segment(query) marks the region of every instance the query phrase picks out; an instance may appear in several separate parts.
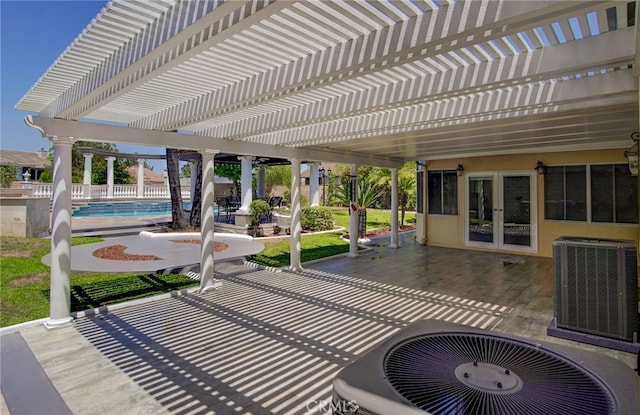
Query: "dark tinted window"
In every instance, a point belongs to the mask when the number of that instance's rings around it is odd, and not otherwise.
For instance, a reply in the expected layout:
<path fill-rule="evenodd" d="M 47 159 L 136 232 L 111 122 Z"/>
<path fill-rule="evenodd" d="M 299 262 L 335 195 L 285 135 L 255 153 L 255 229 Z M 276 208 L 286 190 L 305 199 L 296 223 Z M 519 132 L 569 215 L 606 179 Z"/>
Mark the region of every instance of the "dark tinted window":
<path fill-rule="evenodd" d="M 435 214 L 458 215 L 458 179 L 456 170 L 438 170 L 438 171 L 428 171 L 428 210 L 429 214 Z"/>

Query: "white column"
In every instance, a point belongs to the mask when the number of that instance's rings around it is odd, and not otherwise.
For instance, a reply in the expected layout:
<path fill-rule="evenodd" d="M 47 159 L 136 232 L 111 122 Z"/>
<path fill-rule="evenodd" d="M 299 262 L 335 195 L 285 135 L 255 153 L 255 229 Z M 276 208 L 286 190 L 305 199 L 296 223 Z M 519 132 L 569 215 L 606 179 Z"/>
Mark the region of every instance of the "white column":
<path fill-rule="evenodd" d="M 238 214 L 239 213 L 249 214 L 249 207 L 252 201 L 252 161 L 256 158 L 252 156 L 238 156 L 239 160 L 241 160 L 241 206 L 238 210 Z"/>
<path fill-rule="evenodd" d="M 290 265 L 289 269 L 292 271 L 297 272 L 302 270 L 301 263 L 301 202 L 301 189 L 300 160 L 296 159 L 291 159 L 292 184 L 291 185 L 291 224 L 290 247 Z"/>
<path fill-rule="evenodd" d="M 84 173 L 83 177 L 84 193 L 84 197 L 88 199 L 92 198 L 91 197 L 92 167 L 92 162 L 93 154 L 87 153 L 83 154 L 84 158 Z"/>
<path fill-rule="evenodd" d="M 320 198 L 319 193 L 319 182 L 318 167 L 319 167 L 317 163 L 309 163 L 309 175 L 310 179 L 309 186 L 310 198 L 309 203 L 310 201 L 310 206 L 318 206 Z"/>
<path fill-rule="evenodd" d="M 201 277 L 200 284 L 200 292 L 204 292 L 211 289 L 215 289 L 222 284 L 214 278 L 214 172 L 214 158 L 217 151 L 211 150 L 205 150 L 200 152 L 202 156 L 202 196 L 201 219 L 201 254 L 200 273 Z"/>
<path fill-rule="evenodd" d="M 52 210 L 51 257 L 50 280 L 50 318 L 43 324 L 48 328 L 54 328 L 69 325 L 72 320 L 70 313 L 70 288 L 71 266 L 71 193 L 72 175 L 71 171 L 72 159 L 72 147 L 73 139 L 67 138 L 52 138 L 54 149 L 53 175 Z"/>
<path fill-rule="evenodd" d="M 140 198 L 144 198 L 144 165 L 145 159 L 139 158 L 141 159 L 137 159 L 138 166 L 137 179 L 137 197 Z"/>
<path fill-rule="evenodd" d="M 398 168 L 392 168 L 391 171 L 392 186 L 391 199 L 391 239 L 389 247 L 392 248 L 398 248 Z"/>
<path fill-rule="evenodd" d="M 258 198 L 264 198 L 266 195 L 266 187 L 265 183 L 266 171 L 266 167 L 262 165 L 258 167 L 257 176 L 257 189 L 256 193 Z"/>
<path fill-rule="evenodd" d="M 166 167 L 164 170 L 164 176 L 165 191 L 165 195 L 163 196 L 162 197 L 171 199 L 170 198 L 171 196 L 171 194 L 168 177 L 168 170 Z"/>
<path fill-rule="evenodd" d="M 195 194 L 196 181 L 197 175 L 197 161 L 190 161 L 190 200 L 193 202 Z"/>
<path fill-rule="evenodd" d="M 358 256 L 358 210 L 357 202 L 358 198 L 357 193 L 357 164 L 350 164 L 350 179 L 351 199 L 351 203 L 349 207 L 350 217 L 350 248 L 347 257 L 354 258 Z"/>
<path fill-rule="evenodd" d="M 113 198 L 114 186 L 114 163 L 115 157 L 111 156 L 107 157 L 107 198 Z"/>

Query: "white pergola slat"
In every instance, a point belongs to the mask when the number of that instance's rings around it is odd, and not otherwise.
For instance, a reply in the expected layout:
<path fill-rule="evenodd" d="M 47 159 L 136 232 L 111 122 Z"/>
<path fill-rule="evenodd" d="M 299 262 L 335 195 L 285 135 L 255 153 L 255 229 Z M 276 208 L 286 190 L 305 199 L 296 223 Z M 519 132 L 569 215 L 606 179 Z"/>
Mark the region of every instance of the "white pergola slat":
<path fill-rule="evenodd" d="M 477 149 L 494 149 L 496 154 L 506 151 L 538 151 L 535 141 L 519 140 L 523 131 L 507 131 L 516 146 L 492 147 L 493 142 L 473 128 L 457 130 L 455 126 L 489 122 L 498 128 L 520 117 L 538 117 L 541 121 L 525 135 L 538 137 L 545 148 L 566 147 L 565 134 L 571 135 L 574 149 L 600 142 L 602 146 L 618 146 L 629 136 L 626 132 L 619 138 L 587 124 L 609 106 L 625 109 L 608 115 L 614 131 L 637 130 L 638 87 L 631 70 L 635 62 L 636 37 L 635 16 L 628 16 L 630 8 L 624 1 L 507 1 L 490 0 L 443 2 L 424 1 L 396 2 L 215 0 L 142 2 L 127 0 L 109 3 L 18 104 L 19 109 L 36 112 L 41 116 L 75 120 L 94 119 L 116 123 L 143 130 L 177 131 L 253 145 L 260 144 L 346 153 L 387 163 L 473 153 Z M 581 118 L 586 124 L 561 133 L 545 126 L 573 110 L 581 110 Z M 445 128 L 453 128 L 438 151 L 430 144 Z"/>

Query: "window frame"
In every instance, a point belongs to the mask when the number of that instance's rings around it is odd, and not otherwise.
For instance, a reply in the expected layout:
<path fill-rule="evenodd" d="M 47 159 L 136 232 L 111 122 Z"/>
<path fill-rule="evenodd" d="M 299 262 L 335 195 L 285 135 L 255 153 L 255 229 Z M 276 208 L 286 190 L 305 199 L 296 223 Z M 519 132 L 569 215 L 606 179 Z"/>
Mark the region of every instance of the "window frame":
<path fill-rule="evenodd" d="M 459 198 L 458 194 L 459 192 L 458 175 L 456 169 L 440 169 L 428 170 L 426 171 L 427 191 L 427 206 L 426 211 L 428 215 L 451 216 L 459 216 L 460 212 L 459 205 Z M 439 213 L 432 213 L 432 208 L 430 179 L 431 174 L 439 174 L 440 194 L 440 200 Z M 455 190 L 453 195 L 448 195 L 447 194 L 444 184 L 444 178 L 445 172 L 455 177 Z M 449 200 L 453 198 L 454 202 L 450 205 L 455 207 L 455 213 L 447 213 L 445 200 Z M 445 195 L 449 196 L 445 197 Z"/>
<path fill-rule="evenodd" d="M 636 226 L 640 223 L 640 219 L 635 222 L 617 222 L 615 209 L 616 205 L 616 192 L 617 188 L 616 184 L 615 175 L 616 166 L 624 166 L 628 167 L 627 163 L 621 162 L 605 162 L 601 163 L 579 163 L 550 165 L 546 166 L 547 168 L 560 167 L 585 166 L 585 174 L 586 220 L 563 219 L 547 218 L 546 203 L 547 205 L 547 196 L 546 192 L 547 188 L 545 179 L 543 181 L 544 189 L 543 193 L 544 221 L 572 222 L 577 223 L 619 225 L 623 226 L 627 225 Z M 609 166 L 612 168 L 613 180 L 612 207 L 613 205 L 613 221 L 593 221 L 593 205 L 594 201 L 592 187 L 592 166 Z M 566 172 L 565 170 L 563 196 L 563 200 L 566 200 Z M 566 219 L 566 201 L 564 208 L 564 216 Z"/>

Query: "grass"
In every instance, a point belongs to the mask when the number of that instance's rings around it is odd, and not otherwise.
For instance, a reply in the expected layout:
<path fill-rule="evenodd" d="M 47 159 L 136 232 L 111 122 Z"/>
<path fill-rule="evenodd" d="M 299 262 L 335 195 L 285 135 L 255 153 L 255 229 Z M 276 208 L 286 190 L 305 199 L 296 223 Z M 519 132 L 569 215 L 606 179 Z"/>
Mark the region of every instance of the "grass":
<path fill-rule="evenodd" d="M 390 210 L 371 209 L 367 209 L 367 226 L 366 224 L 367 230 L 390 226 Z M 349 213 L 346 207 L 340 208 L 332 208 L 334 219 L 336 226 L 340 226 L 349 229 Z M 415 223 L 415 212 L 406 212 L 404 224 L 411 223 Z M 398 214 L 400 218 L 400 212 Z"/>
<path fill-rule="evenodd" d="M 0 236 L 0 327 L 16 324 L 49 316 L 49 267 L 41 263 L 41 258 L 50 252 L 50 240 L 46 239 Z M 107 274 L 78 272 L 72 274 L 70 283 L 71 303 L 71 311 L 79 311 L 172 291 L 196 285 L 195 281 L 182 275 L 170 274 Z M 339 237 L 347 231 L 338 231 L 321 234 L 303 234 L 301 241 L 301 262 L 305 262 L 349 252 L 349 243 Z M 290 239 L 285 239 L 281 241 L 267 242 L 265 250 L 253 258 L 255 262 L 268 266 L 278 267 L 289 265 Z M 367 209 L 367 230 L 389 226 L 390 211 Z M 337 226 L 349 228 L 349 215 L 346 208 L 333 208 L 334 218 Z M 98 242 L 102 239 L 95 237 L 72 238 L 72 246 Z M 415 213 L 407 212 L 405 222 L 415 221 Z"/>
<path fill-rule="evenodd" d="M 301 240 L 301 263 L 340 254 L 349 252 L 349 243 L 339 237 L 348 232 L 346 231 L 335 232 L 320 234 L 303 234 Z M 265 244 L 265 250 L 251 259 L 252 261 L 266 266 L 279 267 L 289 265 L 290 243 L 289 239 Z M 390 226 L 390 210 L 367 209 L 367 230 L 376 229 Z M 332 208 L 335 224 L 348 230 L 349 226 L 349 214 L 347 208 Z M 415 222 L 415 212 L 407 212 L 405 215 L 405 223 L 411 223 Z"/>
<path fill-rule="evenodd" d="M 327 233 L 302 235 L 301 240 L 301 262 L 305 262 L 340 254 L 345 253 L 349 251 L 349 243 L 339 237 L 345 233 L 341 231 Z M 289 265 L 290 243 L 290 239 L 285 239 L 271 244 L 265 244 L 265 248 L 262 252 L 251 259 L 254 262 L 267 266 L 277 267 Z"/>
<path fill-rule="evenodd" d="M 7 326 L 49 316 L 49 267 L 41 263 L 41 258 L 50 252 L 50 240 L 46 239 L 0 236 L 0 326 Z M 78 311 L 157 294 L 195 285 L 195 281 L 184 276 L 155 274 L 147 275 L 123 274 L 73 273 L 71 277 L 71 311 Z M 72 245 L 100 242 L 100 238 L 92 237 L 72 238 Z"/>

